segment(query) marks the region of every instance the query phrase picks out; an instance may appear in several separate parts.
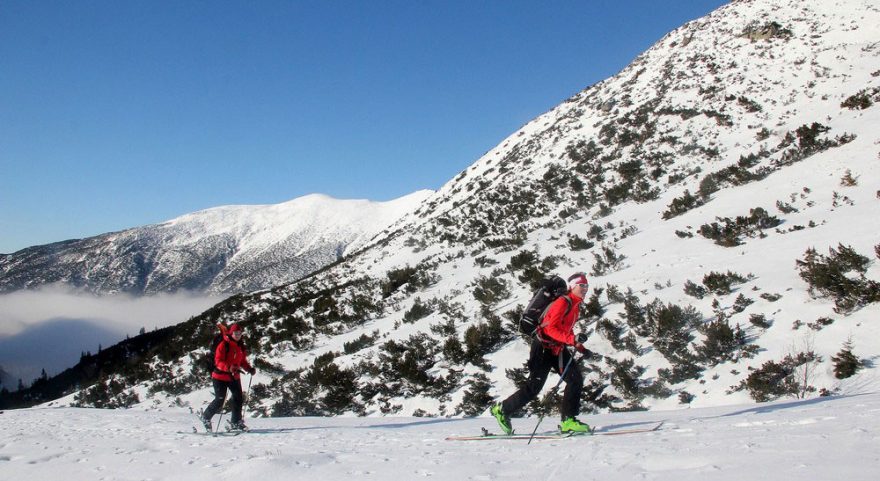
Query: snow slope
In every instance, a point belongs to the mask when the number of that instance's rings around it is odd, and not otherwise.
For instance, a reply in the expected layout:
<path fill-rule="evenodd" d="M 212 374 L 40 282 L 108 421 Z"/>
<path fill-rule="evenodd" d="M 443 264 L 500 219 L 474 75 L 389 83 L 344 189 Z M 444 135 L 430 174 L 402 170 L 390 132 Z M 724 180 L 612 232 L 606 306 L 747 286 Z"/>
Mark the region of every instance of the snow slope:
<path fill-rule="evenodd" d="M 625 481 L 636 479 L 685 481 L 762 479 L 783 480 L 799 479 L 864 481 L 875 480 L 880 466 L 880 393 L 866 393 L 837 397 L 673 411 L 603 414 L 585 418 L 600 430 L 632 428 L 663 420 L 661 430 L 652 433 L 542 441 L 483 441 L 473 442 L 445 441 L 447 435 L 480 433 L 480 427 L 496 428 L 491 418 L 459 419 L 397 418 L 279 418 L 247 420 L 254 432 L 234 437 L 212 437 L 176 433 L 191 430 L 193 416 L 181 408 L 150 410 L 103 410 L 64 408 L 38 408 L 0 412 L 0 469 L 3 479 L 23 479 L 195 481 L 270 479 L 352 480 L 357 479 L 517 480 L 558 479 Z M 530 431 L 537 419 L 513 419 L 519 431 Z M 555 419 L 545 419 L 542 426 L 551 429 Z"/>

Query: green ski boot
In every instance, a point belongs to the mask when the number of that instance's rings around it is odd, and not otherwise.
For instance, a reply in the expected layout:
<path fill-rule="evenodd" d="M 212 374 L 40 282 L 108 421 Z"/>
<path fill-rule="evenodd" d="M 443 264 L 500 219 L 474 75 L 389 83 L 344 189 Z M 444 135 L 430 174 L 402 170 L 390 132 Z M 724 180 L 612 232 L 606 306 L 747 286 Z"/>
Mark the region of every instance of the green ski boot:
<path fill-rule="evenodd" d="M 591 434 L 591 429 L 589 425 L 580 421 L 576 417 L 571 417 L 564 420 L 559 426 L 559 428 L 562 433 L 579 434 Z"/>
<path fill-rule="evenodd" d="M 492 406 L 490 410 L 491 414 L 494 416 L 504 433 L 508 435 L 512 435 L 513 431 L 510 420 L 509 416 L 503 412 L 502 405 L 499 403 Z"/>

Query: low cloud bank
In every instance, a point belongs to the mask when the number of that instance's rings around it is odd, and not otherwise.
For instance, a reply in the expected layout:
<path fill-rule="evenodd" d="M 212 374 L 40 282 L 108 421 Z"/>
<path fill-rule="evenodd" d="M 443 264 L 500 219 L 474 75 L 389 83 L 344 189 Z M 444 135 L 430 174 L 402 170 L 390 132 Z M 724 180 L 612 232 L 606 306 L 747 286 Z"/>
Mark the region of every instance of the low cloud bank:
<path fill-rule="evenodd" d="M 22 379 L 27 385 L 45 369 L 50 376 L 70 367 L 78 361 L 82 352 L 96 352 L 99 344 L 106 347 L 124 339 L 127 335 L 134 336 L 143 328 L 148 331 L 176 324 L 200 313 L 221 301 L 222 297 L 198 295 L 187 293 L 138 297 L 125 294 L 106 296 L 97 296 L 61 287 L 49 287 L 37 290 L 23 291 L 0 295 L 0 367 L 13 377 Z"/>

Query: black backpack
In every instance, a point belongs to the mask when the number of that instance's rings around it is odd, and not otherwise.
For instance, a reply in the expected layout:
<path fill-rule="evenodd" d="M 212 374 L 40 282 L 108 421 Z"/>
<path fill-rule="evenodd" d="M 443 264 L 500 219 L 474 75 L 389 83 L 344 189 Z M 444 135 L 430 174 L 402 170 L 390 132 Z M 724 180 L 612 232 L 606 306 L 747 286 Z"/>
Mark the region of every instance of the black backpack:
<path fill-rule="evenodd" d="M 206 362 L 205 362 L 208 372 L 213 373 L 216 367 L 215 364 L 215 358 L 216 352 L 218 348 L 224 341 L 224 335 L 221 333 L 217 333 L 213 339 L 210 350 L 207 354 Z"/>
<path fill-rule="evenodd" d="M 534 335 L 539 327 L 540 327 L 547 309 L 554 301 L 568 292 L 568 287 L 566 281 L 556 275 L 542 281 L 541 286 L 536 292 L 527 306 L 519 323 L 519 328 L 521 333 L 530 337 Z M 566 315 L 571 307 L 571 302 L 569 301 Z"/>

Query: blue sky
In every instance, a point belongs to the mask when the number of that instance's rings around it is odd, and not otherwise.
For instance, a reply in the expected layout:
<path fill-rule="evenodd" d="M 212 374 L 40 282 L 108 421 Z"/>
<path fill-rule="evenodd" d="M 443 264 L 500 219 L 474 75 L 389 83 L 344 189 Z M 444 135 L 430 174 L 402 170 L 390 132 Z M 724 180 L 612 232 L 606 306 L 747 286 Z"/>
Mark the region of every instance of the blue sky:
<path fill-rule="evenodd" d="M 586 87 L 618 72 L 667 32 L 726 3 L 720 0 L 514 1 L 50 1 L 0 0 L 0 253 L 11 253 L 21 248 L 163 221 L 190 212 L 219 205 L 276 203 L 317 192 L 340 198 L 392 199 L 420 189 L 440 187 L 522 125 Z"/>

